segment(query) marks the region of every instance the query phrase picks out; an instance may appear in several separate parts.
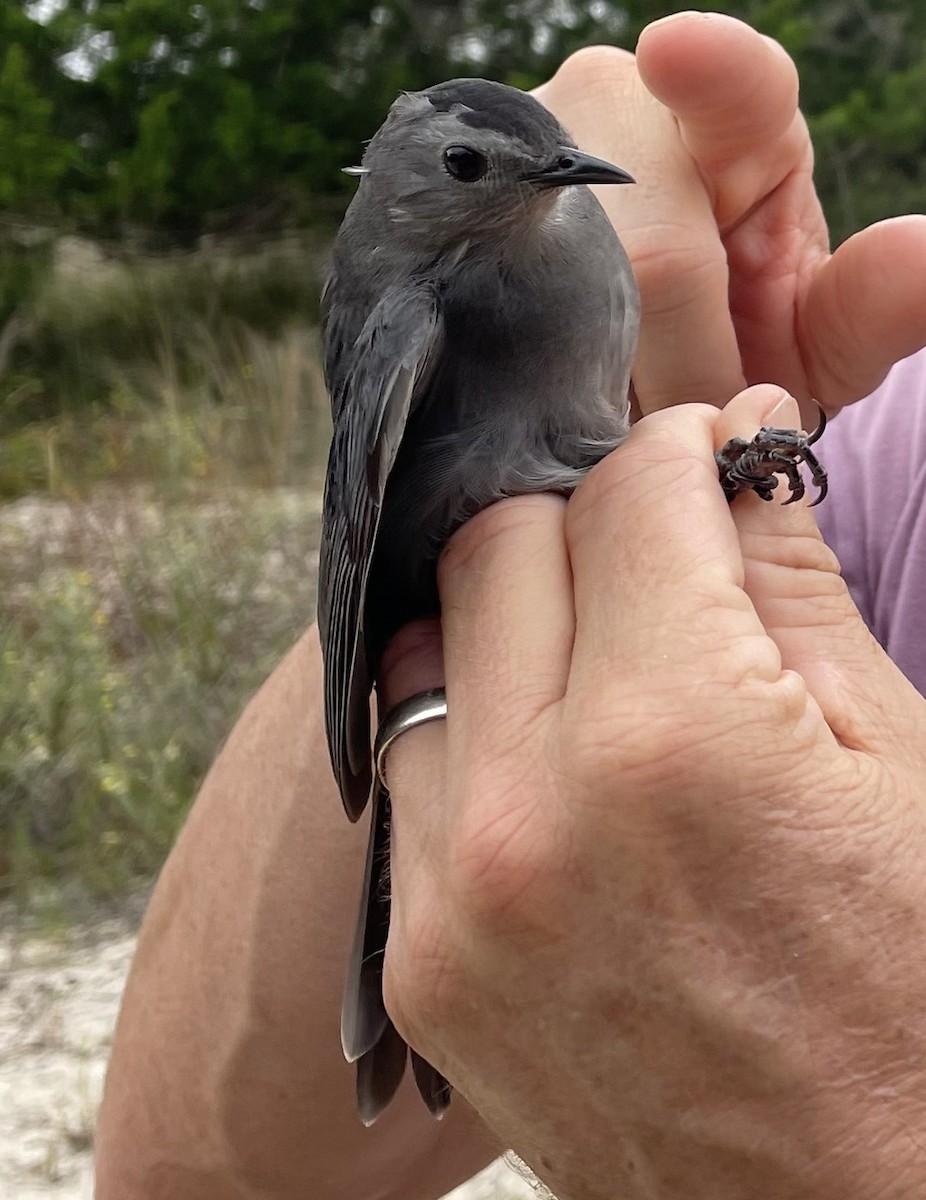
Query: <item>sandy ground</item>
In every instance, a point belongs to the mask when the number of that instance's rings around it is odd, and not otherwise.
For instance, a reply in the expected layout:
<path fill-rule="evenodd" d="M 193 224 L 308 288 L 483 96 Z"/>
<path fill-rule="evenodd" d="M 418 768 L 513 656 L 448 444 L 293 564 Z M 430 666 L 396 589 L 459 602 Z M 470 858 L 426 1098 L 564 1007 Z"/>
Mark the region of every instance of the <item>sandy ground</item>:
<path fill-rule="evenodd" d="M 28 935 L 8 920 L 0 936 L 0 1199 L 5 1200 L 38 1200 L 49 1196 L 65 1200 L 89 1200 L 92 1195 L 92 1151 L 95 1116 L 116 1013 L 135 938 L 120 924 L 112 923 L 55 937 Z"/>
<path fill-rule="evenodd" d="M 0 1200 L 91 1200 L 93 1192 L 92 1152 L 96 1113 L 119 1000 L 134 946 L 134 936 L 123 921 L 96 923 L 53 936 L 24 931 L 8 913 L 0 912 Z M 453 1200 L 522 1200 L 536 1194 L 501 1163 L 452 1194 Z"/>

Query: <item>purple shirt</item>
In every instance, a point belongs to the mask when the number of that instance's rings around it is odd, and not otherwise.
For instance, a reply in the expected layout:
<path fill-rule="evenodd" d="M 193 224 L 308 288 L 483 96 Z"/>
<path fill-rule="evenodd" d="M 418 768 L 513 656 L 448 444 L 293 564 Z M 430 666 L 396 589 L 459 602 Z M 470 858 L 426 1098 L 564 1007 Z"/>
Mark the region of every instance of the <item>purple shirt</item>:
<path fill-rule="evenodd" d="M 821 532 L 841 562 L 843 575 L 861 614 L 881 645 L 919 691 L 926 696 L 926 349 L 896 365 L 880 388 L 866 399 L 843 410 L 828 427 L 818 448 L 831 482 L 827 499 L 815 510 Z"/>

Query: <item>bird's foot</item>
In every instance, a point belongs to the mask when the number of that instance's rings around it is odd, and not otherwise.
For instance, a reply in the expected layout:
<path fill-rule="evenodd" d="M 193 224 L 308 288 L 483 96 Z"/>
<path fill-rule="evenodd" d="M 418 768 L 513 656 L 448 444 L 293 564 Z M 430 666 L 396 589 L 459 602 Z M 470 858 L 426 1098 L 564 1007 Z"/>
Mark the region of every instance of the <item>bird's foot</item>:
<path fill-rule="evenodd" d="M 821 437 L 826 425 L 826 417 L 821 407 L 819 425 L 809 436 L 800 431 L 762 427 L 750 443 L 740 438 L 732 438 L 715 456 L 720 473 L 720 483 L 729 502 L 742 492 L 752 490 L 763 500 L 770 501 L 778 483 L 777 474 L 786 476 L 790 495 L 786 505 L 798 501 L 805 495 L 805 486 L 799 470 L 799 463 L 807 463 L 813 483 L 820 490 L 811 507 L 821 502 L 827 494 L 828 483 L 826 472 L 810 448 Z"/>

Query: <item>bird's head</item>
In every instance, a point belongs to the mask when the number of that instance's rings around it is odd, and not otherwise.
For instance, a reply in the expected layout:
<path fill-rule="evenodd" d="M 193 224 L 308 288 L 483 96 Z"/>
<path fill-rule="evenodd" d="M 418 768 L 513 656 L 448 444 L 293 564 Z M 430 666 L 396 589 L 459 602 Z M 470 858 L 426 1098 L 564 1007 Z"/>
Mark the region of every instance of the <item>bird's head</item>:
<path fill-rule="evenodd" d="M 503 233 L 546 216 L 563 189 L 571 185 L 634 182 L 624 170 L 580 151 L 553 115 L 531 96 L 512 87 L 480 79 L 458 79 L 414 93 L 403 93 L 392 105 L 388 117 L 369 144 L 360 167 L 351 171 L 362 176 L 360 190 L 366 210 L 374 209 L 395 238 L 433 248 L 483 234 Z"/>

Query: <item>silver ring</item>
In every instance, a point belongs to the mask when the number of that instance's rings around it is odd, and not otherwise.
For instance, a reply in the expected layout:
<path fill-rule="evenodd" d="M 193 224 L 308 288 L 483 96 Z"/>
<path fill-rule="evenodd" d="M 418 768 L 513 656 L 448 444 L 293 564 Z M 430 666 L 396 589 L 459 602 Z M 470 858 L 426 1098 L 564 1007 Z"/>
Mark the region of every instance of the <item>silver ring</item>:
<path fill-rule="evenodd" d="M 417 694 L 396 705 L 388 711 L 379 726 L 374 743 L 374 762 L 376 774 L 381 785 L 388 790 L 386 779 L 386 759 L 391 746 L 402 734 L 420 725 L 447 717 L 446 693 L 442 687 Z"/>

